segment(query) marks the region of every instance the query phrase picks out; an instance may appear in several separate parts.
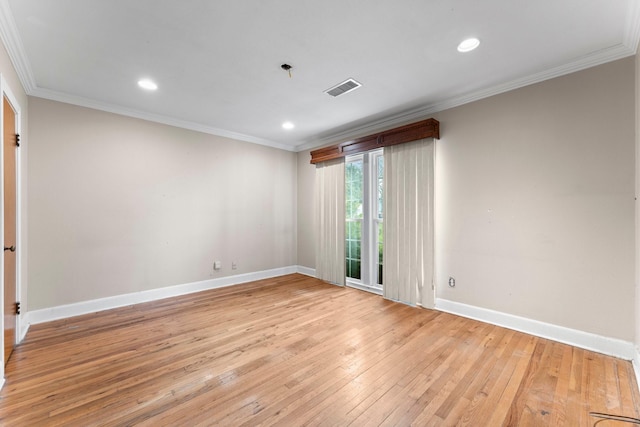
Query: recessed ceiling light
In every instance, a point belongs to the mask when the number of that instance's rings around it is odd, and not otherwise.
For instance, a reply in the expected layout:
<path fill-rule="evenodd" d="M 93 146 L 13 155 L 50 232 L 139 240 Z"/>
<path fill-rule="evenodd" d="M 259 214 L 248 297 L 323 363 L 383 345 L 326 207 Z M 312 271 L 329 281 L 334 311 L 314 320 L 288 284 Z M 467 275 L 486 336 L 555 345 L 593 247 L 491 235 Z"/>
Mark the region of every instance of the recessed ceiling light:
<path fill-rule="evenodd" d="M 142 88 L 148 90 L 156 90 L 158 87 L 156 83 L 148 79 L 143 79 L 138 81 L 138 85 Z"/>
<path fill-rule="evenodd" d="M 475 49 L 479 46 L 480 42 L 477 38 L 470 38 L 463 41 L 458 45 L 457 50 L 464 53 L 469 52 Z"/>
<path fill-rule="evenodd" d="M 289 130 L 294 128 L 296 126 L 291 122 L 287 122 L 289 121 L 285 122 L 282 125 L 283 128 Z"/>

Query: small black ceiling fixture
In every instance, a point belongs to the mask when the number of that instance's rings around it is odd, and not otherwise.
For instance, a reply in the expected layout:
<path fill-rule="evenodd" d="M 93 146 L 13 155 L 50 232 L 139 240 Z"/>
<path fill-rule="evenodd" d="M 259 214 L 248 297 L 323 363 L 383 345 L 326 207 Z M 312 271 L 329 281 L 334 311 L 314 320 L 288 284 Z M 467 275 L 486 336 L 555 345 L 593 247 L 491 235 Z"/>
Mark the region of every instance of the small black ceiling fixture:
<path fill-rule="evenodd" d="M 294 68 L 290 65 L 285 63 L 281 65 L 281 67 L 282 69 L 288 72 L 290 79 L 291 77 L 291 69 Z"/>

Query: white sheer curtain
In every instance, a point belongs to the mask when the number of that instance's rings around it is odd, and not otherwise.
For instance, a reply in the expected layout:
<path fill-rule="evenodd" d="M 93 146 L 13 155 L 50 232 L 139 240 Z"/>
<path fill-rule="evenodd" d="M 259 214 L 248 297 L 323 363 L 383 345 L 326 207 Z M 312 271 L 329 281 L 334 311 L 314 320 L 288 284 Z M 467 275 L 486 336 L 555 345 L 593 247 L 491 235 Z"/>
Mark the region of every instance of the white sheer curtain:
<path fill-rule="evenodd" d="M 315 193 L 316 231 L 316 277 L 341 286 L 345 286 L 345 162 L 343 157 L 339 159 L 322 162 L 316 165 Z"/>
<path fill-rule="evenodd" d="M 430 138 L 384 148 L 384 184 L 385 188 L 384 207 L 384 265 L 383 276 L 384 298 L 391 299 L 413 305 L 419 304 L 430 309 L 434 306 L 434 293 L 432 289 L 434 258 L 433 218 L 434 166 L 434 140 Z"/>

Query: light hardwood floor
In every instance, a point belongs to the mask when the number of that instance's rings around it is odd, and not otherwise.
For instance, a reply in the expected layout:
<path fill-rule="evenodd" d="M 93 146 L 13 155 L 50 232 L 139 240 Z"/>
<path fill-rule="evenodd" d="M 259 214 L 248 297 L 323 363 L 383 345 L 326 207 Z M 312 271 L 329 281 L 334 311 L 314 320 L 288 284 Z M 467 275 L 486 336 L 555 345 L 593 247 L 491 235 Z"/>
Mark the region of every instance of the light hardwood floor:
<path fill-rule="evenodd" d="M 23 344 L 18 347 L 7 366 L 7 381 L 0 395 L 0 423 L 4 426 L 77 425 L 81 426 L 276 425 L 376 426 L 445 425 L 493 426 L 540 425 L 590 426 L 597 420 L 588 416 L 589 410 L 639 417 L 640 399 L 631 363 L 495 326 L 443 313 L 394 303 L 364 292 L 334 286 L 296 274 L 32 326 Z M 598 426 L 620 425 L 606 420 Z"/>

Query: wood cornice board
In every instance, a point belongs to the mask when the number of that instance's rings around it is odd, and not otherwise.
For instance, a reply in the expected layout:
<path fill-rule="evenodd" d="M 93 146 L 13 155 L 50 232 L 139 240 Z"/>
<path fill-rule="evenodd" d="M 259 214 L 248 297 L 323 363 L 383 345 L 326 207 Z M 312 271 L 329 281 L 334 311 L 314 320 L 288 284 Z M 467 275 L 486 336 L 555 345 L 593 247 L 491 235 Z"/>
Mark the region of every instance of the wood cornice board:
<path fill-rule="evenodd" d="M 382 147 L 394 145 L 413 141 L 431 137 L 439 139 L 439 122 L 432 118 L 429 119 L 366 136 L 353 140 L 311 151 L 311 164 L 315 164 L 321 162 L 364 152 Z"/>

